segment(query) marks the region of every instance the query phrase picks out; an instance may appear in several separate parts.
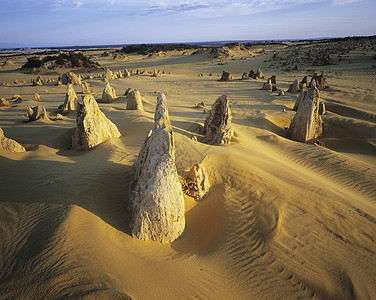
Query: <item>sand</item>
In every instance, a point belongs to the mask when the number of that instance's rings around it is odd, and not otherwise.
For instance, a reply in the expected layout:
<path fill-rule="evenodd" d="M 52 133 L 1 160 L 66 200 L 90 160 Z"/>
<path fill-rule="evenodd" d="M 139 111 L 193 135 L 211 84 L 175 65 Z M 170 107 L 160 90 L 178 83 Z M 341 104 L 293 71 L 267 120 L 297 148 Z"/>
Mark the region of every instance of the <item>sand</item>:
<path fill-rule="evenodd" d="M 108 118 L 117 125 L 123 137 L 108 141 L 87 152 L 79 152 L 67 149 L 75 124 L 75 112 L 66 115 L 64 120 L 26 122 L 26 106 L 43 105 L 52 116 L 65 97 L 66 86 L 56 86 L 56 82 L 34 87 L 29 83 L 0 86 L 0 96 L 10 101 L 13 107 L 0 109 L 0 125 L 6 136 L 20 142 L 28 151 L 24 153 L 10 153 L 0 149 L 0 299 L 57 299 L 66 298 L 123 299 L 290 299 L 302 298 L 376 299 L 376 67 L 374 46 L 366 49 L 356 41 L 344 61 L 328 66 L 315 66 L 307 59 L 298 64 L 298 71 L 282 72 L 281 61 L 270 61 L 275 51 L 284 56 L 295 53 L 297 44 L 258 46 L 251 50 L 252 56 L 237 50 L 219 66 L 219 58 L 211 58 L 207 51 L 193 55 L 176 51 L 154 56 L 129 55 L 130 61 L 117 61 L 94 52 L 100 65 L 114 71 L 144 69 L 152 73 L 155 67 L 165 72 L 161 78 L 142 75 L 110 80 L 119 97 L 129 88 L 138 89 L 144 98 L 144 111 L 125 111 L 126 98 L 122 96 L 112 103 L 98 105 Z M 152 128 L 157 91 L 166 92 L 170 116 L 176 140 L 176 163 L 179 174 L 183 175 L 194 163 L 201 163 L 207 169 L 211 186 L 209 195 L 199 203 L 186 195 L 186 230 L 183 236 L 171 244 L 140 241 L 132 237 L 129 225 L 132 215 L 126 210 L 130 197 L 134 162 L 148 131 Z M 295 78 L 301 80 L 308 70 L 326 71 L 329 88 L 321 92 L 321 96 L 329 111 L 322 117 L 326 128 L 321 139 L 325 147 L 288 140 L 283 135 L 295 112 L 291 110 L 297 96 L 289 93 L 283 96 L 260 89 L 265 80 L 236 80 L 229 82 L 218 82 L 220 74 L 226 69 L 237 79 L 243 74 L 260 67 L 266 77 L 277 75 L 277 87 L 286 90 Z M 203 101 L 209 106 L 224 92 L 229 96 L 235 134 L 230 145 L 215 146 L 200 142 L 199 128 L 203 125 L 206 115 L 193 104 Z M 0 68 L 0 82 L 29 81 L 37 76 L 17 69 L 26 61 L 26 56 L 18 56 L 15 64 Z M 99 78 L 85 80 L 92 85 L 95 98 L 100 99 L 105 83 Z M 16 104 L 11 98 L 15 94 L 21 95 L 25 101 Z M 56 73 L 42 74 L 43 78 L 58 79 Z M 41 102 L 32 100 L 35 92 L 41 96 Z M 75 74 L 91 74 L 84 70 L 75 70 Z M 74 86 L 80 100 L 81 87 Z M 199 142 L 191 140 L 192 136 L 198 136 Z M 92 74 L 104 72 L 95 69 Z"/>

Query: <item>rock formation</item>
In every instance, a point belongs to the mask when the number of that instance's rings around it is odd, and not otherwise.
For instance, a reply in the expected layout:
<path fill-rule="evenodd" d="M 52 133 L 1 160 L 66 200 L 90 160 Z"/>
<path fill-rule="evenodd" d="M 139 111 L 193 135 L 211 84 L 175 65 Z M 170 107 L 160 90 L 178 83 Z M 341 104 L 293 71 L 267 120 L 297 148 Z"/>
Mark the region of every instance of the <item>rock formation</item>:
<path fill-rule="evenodd" d="M 77 124 L 75 133 L 72 137 L 72 148 L 78 150 L 87 150 L 111 138 L 117 138 L 121 136 L 119 131 L 115 124 L 110 121 L 99 108 L 97 103 L 93 95 L 85 95 L 83 98 L 83 105 L 79 105 L 77 111 L 76 124 Z"/>
<path fill-rule="evenodd" d="M 46 120 L 50 120 L 49 116 L 44 106 L 35 106 L 33 107 L 27 107 L 27 117 L 28 117 L 30 122 L 33 121 L 40 119 Z"/>
<path fill-rule="evenodd" d="M 282 90 L 279 90 L 278 96 L 284 96 L 285 94 L 286 93 Z"/>
<path fill-rule="evenodd" d="M 142 99 L 139 91 L 137 90 L 131 89 L 127 94 L 127 100 L 126 109 L 129 110 L 143 110 L 143 108 Z"/>
<path fill-rule="evenodd" d="M 248 73 L 244 72 L 242 75 L 242 78 L 240 79 L 244 80 L 248 78 L 249 77 Z"/>
<path fill-rule="evenodd" d="M 233 79 L 233 77 L 229 72 L 223 71 L 221 78 L 220 77 L 219 81 L 232 81 Z"/>
<path fill-rule="evenodd" d="M 306 86 L 303 82 L 302 87 L 302 88 L 297 98 L 293 108 L 294 111 L 297 111 L 304 97 L 306 89 Z"/>
<path fill-rule="evenodd" d="M 320 115 L 324 115 L 326 113 L 326 109 L 325 104 L 324 102 L 320 101 L 319 106 L 319 113 Z"/>
<path fill-rule="evenodd" d="M 149 134 L 141 148 L 138 158 L 135 164 L 135 177 L 136 185 L 132 202 L 133 217 L 132 232 L 133 236 L 142 240 L 151 240 L 163 243 L 169 243 L 180 237 L 185 228 L 185 207 L 181 184 L 177 172 L 175 164 L 175 143 L 167 109 L 166 98 L 164 94 L 159 93 L 157 99 L 154 129 Z"/>
<path fill-rule="evenodd" d="M 314 142 L 322 133 L 322 122 L 321 118 L 319 114 L 319 104 L 320 98 L 319 91 L 317 88 L 313 88 L 304 92 L 304 96 L 294 117 L 287 132 L 287 136 L 293 140 L 304 142 Z"/>
<path fill-rule="evenodd" d="M 32 85 L 35 86 L 40 85 L 44 85 L 44 81 L 41 76 L 37 76 L 37 78 L 32 80 Z"/>
<path fill-rule="evenodd" d="M 293 94 L 297 94 L 299 91 L 299 83 L 297 79 L 296 79 L 293 84 L 291 84 L 288 90 L 288 92 L 292 93 Z"/>
<path fill-rule="evenodd" d="M 110 69 L 106 68 L 105 71 L 104 77 L 108 80 L 110 80 L 115 79 L 115 75 L 114 74 Z"/>
<path fill-rule="evenodd" d="M 33 99 L 33 100 L 37 101 L 41 101 L 41 98 L 39 94 L 37 93 L 35 93 Z"/>
<path fill-rule="evenodd" d="M 153 71 L 152 77 L 161 77 L 162 75 L 161 71 L 159 70 L 157 71 L 155 67 L 154 69 L 154 73 Z"/>
<path fill-rule="evenodd" d="M 200 200 L 208 194 L 210 186 L 207 172 L 204 166 L 200 164 L 195 164 L 190 170 L 188 174 L 184 177 L 183 182 L 183 189 L 184 193 L 191 197 L 192 197 L 196 200 Z"/>
<path fill-rule="evenodd" d="M 11 107 L 10 103 L 5 98 L 1 98 L 0 101 L 0 107 Z"/>
<path fill-rule="evenodd" d="M 275 75 L 272 76 L 268 79 L 272 82 L 270 83 L 276 85 L 277 83 L 277 79 Z"/>
<path fill-rule="evenodd" d="M 130 77 L 131 75 L 131 74 L 126 68 L 124 71 L 124 77 Z"/>
<path fill-rule="evenodd" d="M 313 85 L 312 83 L 314 79 L 316 83 L 316 87 L 319 89 L 325 89 L 329 87 L 327 83 L 324 71 L 320 74 L 322 75 L 319 75 L 316 73 L 313 74 L 312 79 L 310 85 L 312 84 L 311 88 Z"/>
<path fill-rule="evenodd" d="M 261 89 L 264 90 L 271 91 L 273 90 L 273 86 L 270 79 L 268 81 L 264 83 Z"/>
<path fill-rule="evenodd" d="M 58 82 L 59 80 L 61 81 L 63 85 L 73 84 L 74 85 L 79 85 L 81 84 L 81 80 L 80 79 L 77 75 L 72 72 L 66 72 L 68 73 L 64 73 L 59 77 Z"/>
<path fill-rule="evenodd" d="M 65 100 L 63 105 L 59 106 L 60 112 L 63 114 L 69 113 L 69 112 L 77 110 L 78 101 L 77 96 L 73 88 L 73 86 L 72 84 L 68 84 L 66 96 L 65 94 Z"/>
<path fill-rule="evenodd" d="M 10 139 L 5 137 L 3 130 L 0 127 L 0 149 L 2 149 L 11 152 L 25 152 L 26 150 L 23 146 L 14 140 Z"/>
<path fill-rule="evenodd" d="M 82 89 L 82 93 L 85 94 L 90 93 L 92 92 L 92 88 L 90 84 L 85 81 L 82 81 L 81 87 Z"/>
<path fill-rule="evenodd" d="M 112 88 L 108 82 L 107 82 L 105 87 L 102 93 L 102 95 L 101 102 L 105 103 L 109 103 L 113 101 L 116 97 L 115 89 L 113 87 Z"/>
<path fill-rule="evenodd" d="M 231 125 L 231 114 L 229 104 L 228 95 L 222 95 L 217 99 L 213 105 L 211 110 L 205 120 L 204 128 L 206 140 L 211 143 L 218 144 L 229 144 L 233 133 Z"/>

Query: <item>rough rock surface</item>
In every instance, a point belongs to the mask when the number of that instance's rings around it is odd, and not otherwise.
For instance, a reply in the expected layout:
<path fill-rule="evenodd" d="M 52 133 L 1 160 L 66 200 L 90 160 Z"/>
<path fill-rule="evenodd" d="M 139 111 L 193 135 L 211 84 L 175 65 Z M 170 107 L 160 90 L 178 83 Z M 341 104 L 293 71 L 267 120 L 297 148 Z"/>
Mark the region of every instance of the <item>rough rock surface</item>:
<path fill-rule="evenodd" d="M 319 114 L 319 105 L 320 97 L 318 88 L 314 88 L 304 92 L 304 96 L 294 117 L 287 132 L 287 136 L 292 139 L 297 141 L 304 142 L 314 142 L 322 133 L 322 122 L 321 118 Z"/>
<path fill-rule="evenodd" d="M 0 101 L 0 107 L 11 107 L 10 103 L 5 98 L 1 98 Z"/>
<path fill-rule="evenodd" d="M 37 101 L 41 101 L 41 98 L 39 94 L 37 93 L 35 93 L 33 99 L 33 100 Z"/>
<path fill-rule="evenodd" d="M 105 103 L 109 103 L 116 99 L 116 93 L 114 88 L 110 86 L 111 85 L 107 82 L 105 87 L 102 93 L 102 95 L 101 102 Z"/>
<path fill-rule="evenodd" d="M 206 136 L 206 141 L 216 144 L 229 144 L 233 133 L 231 125 L 231 114 L 229 104 L 228 95 L 222 95 L 217 99 L 213 105 L 211 110 L 205 120 L 204 129 Z"/>
<path fill-rule="evenodd" d="M 319 75 L 316 73 L 313 74 L 311 82 L 312 82 L 314 79 L 316 83 L 316 87 L 319 89 L 325 89 L 329 87 L 327 83 L 324 71 L 322 71 L 321 75 Z M 313 87 L 313 84 L 312 85 Z"/>
<path fill-rule="evenodd" d="M 324 115 L 326 113 L 326 109 L 325 104 L 324 102 L 320 101 L 319 106 L 319 113 L 320 115 Z"/>
<path fill-rule="evenodd" d="M 261 89 L 264 90 L 271 91 L 273 90 L 273 86 L 270 79 L 269 78 L 268 82 L 265 82 L 262 87 Z"/>
<path fill-rule="evenodd" d="M 304 97 L 306 89 L 306 86 L 303 82 L 302 87 L 302 88 L 297 98 L 293 108 L 294 111 L 297 111 Z"/>
<path fill-rule="evenodd" d="M 72 84 L 68 84 L 66 96 L 65 94 L 65 100 L 63 105 L 59 106 L 60 112 L 63 114 L 69 113 L 69 112 L 77 110 L 78 101 L 77 96 L 75 92 Z"/>
<path fill-rule="evenodd" d="M 68 73 L 63 73 L 58 80 L 60 80 L 61 81 L 63 85 L 73 84 L 75 85 L 79 85 L 81 84 L 81 80 L 80 79 L 77 75 L 72 72 L 66 72 Z"/>
<path fill-rule="evenodd" d="M 50 120 L 50 118 L 44 106 L 35 106 L 33 107 L 27 107 L 27 117 L 28 117 L 30 122 L 33 121 L 40 119 L 46 120 Z"/>
<path fill-rule="evenodd" d="M 83 95 L 84 94 L 90 93 L 92 92 L 92 88 L 90 84 L 85 81 L 82 81 L 81 87 Z"/>
<path fill-rule="evenodd" d="M 190 170 L 188 174 L 185 176 L 183 181 L 184 183 L 183 187 L 184 193 L 191 197 L 192 197 L 196 200 L 200 200 L 208 194 L 210 187 L 208 176 L 207 172 L 204 166 L 200 164 L 195 164 Z"/>
<path fill-rule="evenodd" d="M 0 149 L 1 149 L 12 152 L 25 152 L 26 150 L 23 146 L 14 140 L 10 139 L 5 137 L 3 130 L 0 127 Z"/>
<path fill-rule="evenodd" d="M 32 85 L 35 86 L 40 85 L 44 85 L 44 81 L 41 76 L 37 76 L 37 78 L 32 80 Z"/>
<path fill-rule="evenodd" d="M 162 75 L 161 71 L 158 70 L 157 72 L 156 68 L 154 68 L 154 73 L 153 71 L 152 77 L 161 77 Z"/>
<path fill-rule="evenodd" d="M 142 99 L 139 91 L 137 90 L 131 89 L 127 94 L 127 100 L 126 109 L 129 110 L 143 110 L 143 108 Z"/>
<path fill-rule="evenodd" d="M 299 83 L 297 79 L 296 79 L 292 85 L 291 84 L 288 90 L 288 92 L 292 93 L 293 94 L 297 94 L 299 91 Z"/>
<path fill-rule="evenodd" d="M 233 77 L 229 72 L 223 71 L 221 78 L 220 77 L 219 81 L 232 81 L 233 79 Z"/>
<path fill-rule="evenodd" d="M 106 68 L 105 70 L 104 77 L 108 80 L 110 80 L 115 79 L 115 75 L 114 74 L 110 69 Z"/>
<path fill-rule="evenodd" d="M 175 143 L 167 109 L 166 98 L 164 94 L 159 93 L 157 99 L 154 129 L 149 134 L 141 148 L 138 158 L 135 164 L 135 176 L 136 184 L 132 203 L 133 214 L 132 235 L 142 240 L 151 240 L 163 243 L 169 243 L 180 237 L 185 228 L 185 207 L 181 184 L 177 172 L 175 164 Z"/>
<path fill-rule="evenodd" d="M 85 95 L 83 99 L 83 105 L 78 108 L 77 111 L 76 124 L 77 124 L 75 133 L 72 137 L 72 148 L 78 150 L 87 150 L 111 138 L 117 138 L 121 136 L 119 131 L 115 124 L 111 122 L 99 108 L 97 103 L 93 95 Z"/>

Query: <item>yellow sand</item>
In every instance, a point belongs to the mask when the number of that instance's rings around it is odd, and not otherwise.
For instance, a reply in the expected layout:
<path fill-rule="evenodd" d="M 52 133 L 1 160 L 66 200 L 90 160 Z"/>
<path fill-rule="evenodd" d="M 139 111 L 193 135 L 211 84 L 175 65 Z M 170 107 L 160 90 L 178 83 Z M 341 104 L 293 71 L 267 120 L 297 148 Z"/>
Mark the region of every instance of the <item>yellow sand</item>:
<path fill-rule="evenodd" d="M 205 51 L 192 55 L 174 52 L 151 56 L 129 55 L 130 61 L 116 61 L 95 52 L 102 67 L 109 67 L 112 71 L 128 69 L 153 71 L 155 67 L 165 72 L 162 78 L 143 75 L 111 80 L 119 99 L 110 104 L 98 104 L 102 110 L 118 127 L 123 137 L 108 141 L 87 152 L 77 152 L 66 149 L 75 126 L 75 113 L 67 115 L 64 120 L 25 122 L 26 106 L 43 105 L 53 115 L 57 107 L 64 102 L 66 86 L 57 86 L 53 83 L 32 88 L 31 84 L 0 86 L 0 96 L 10 100 L 14 94 L 19 94 L 26 100 L 9 108 L 0 108 L 0 124 L 6 136 L 23 144 L 28 149 L 27 153 L 10 153 L 0 150 L 0 299 L 37 299 L 76 298 L 123 299 L 129 296 L 135 299 L 239 299 L 353 298 L 366 299 L 376 298 L 376 77 L 373 56 L 376 52 L 357 47 L 344 62 L 324 67 L 314 67 L 308 62 L 301 70 L 285 73 L 265 61 L 271 58 L 274 50 L 290 51 L 277 46 L 269 47 L 262 54 L 259 47 L 252 50 L 253 56 L 237 51 L 221 65 Z M 129 225 L 132 215 L 126 210 L 130 197 L 133 172 L 132 165 L 148 132 L 152 128 L 157 91 L 166 92 L 171 121 L 176 139 L 176 164 L 180 176 L 195 163 L 201 162 L 208 170 L 211 186 L 210 195 L 199 203 L 186 196 L 186 231 L 183 237 L 170 244 L 139 241 L 131 237 Z M 330 88 L 322 92 L 321 98 L 328 104 L 337 104 L 336 113 L 330 111 L 322 118 L 327 127 L 321 140 L 327 147 L 298 143 L 282 137 L 294 114 L 291 108 L 297 95 L 282 95 L 260 90 L 264 80 L 236 80 L 228 83 L 217 81 L 222 71 L 227 70 L 236 78 L 260 66 L 266 77 L 276 74 L 279 88 L 287 89 L 295 78 L 302 79 L 306 69 L 325 70 Z M 214 146 L 191 140 L 192 135 L 200 136 L 198 129 L 206 119 L 202 110 L 193 108 L 195 103 L 203 101 L 209 106 L 223 93 L 229 94 L 235 137 L 230 145 Z M 0 69 L 0 82 L 29 81 L 37 76 L 16 70 L 27 60 L 22 56 L 17 58 L 16 64 Z M 125 110 L 126 100 L 122 95 L 128 87 L 139 90 L 145 99 L 143 112 Z M 92 84 L 94 97 L 99 100 L 105 84 L 101 78 L 86 81 Z M 42 102 L 31 100 L 36 92 L 40 94 Z M 59 74 L 53 73 L 41 77 L 56 79 Z M 96 69 L 93 74 L 104 72 Z"/>

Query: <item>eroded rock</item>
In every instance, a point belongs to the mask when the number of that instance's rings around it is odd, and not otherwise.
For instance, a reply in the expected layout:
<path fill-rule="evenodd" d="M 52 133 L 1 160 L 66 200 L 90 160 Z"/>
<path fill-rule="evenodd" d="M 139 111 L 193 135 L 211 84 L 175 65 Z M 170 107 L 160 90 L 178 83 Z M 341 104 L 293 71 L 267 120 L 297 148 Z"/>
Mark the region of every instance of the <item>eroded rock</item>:
<path fill-rule="evenodd" d="M 91 84 L 87 83 L 89 82 L 83 81 L 82 82 L 81 86 L 82 92 L 83 94 L 87 94 L 92 92 L 92 89 Z"/>
<path fill-rule="evenodd" d="M 313 88 L 309 90 L 304 92 L 304 96 L 294 117 L 287 132 L 287 136 L 293 140 L 304 142 L 314 142 L 322 133 L 322 122 L 321 118 L 319 114 L 319 106 L 320 96 L 318 88 Z"/>
<path fill-rule="evenodd" d="M 172 242 L 179 237 L 183 233 L 185 226 L 185 207 L 182 189 L 177 172 L 175 164 L 175 143 L 167 108 L 166 98 L 164 94 L 159 93 L 157 99 L 154 128 L 149 134 L 141 148 L 138 158 L 134 166 L 136 186 L 132 203 L 133 214 L 132 235 L 142 240 L 151 240 L 163 243 L 167 243 Z"/>
<path fill-rule="evenodd" d="M 127 100 L 126 109 L 129 110 L 143 110 L 143 108 L 142 99 L 139 91 L 137 90 L 131 89 L 127 94 Z"/>
<path fill-rule="evenodd" d="M 74 85 L 79 85 L 81 84 L 81 80 L 75 73 L 71 72 L 65 72 L 67 73 L 63 73 L 59 78 L 58 81 L 61 81 L 63 85 L 73 84 Z"/>
<path fill-rule="evenodd" d="M 291 84 L 288 90 L 288 92 L 292 93 L 293 94 L 297 94 L 299 91 L 299 83 L 297 79 L 296 79 L 293 84 Z"/>
<path fill-rule="evenodd" d="M 111 122 L 99 108 L 97 103 L 93 95 L 85 95 L 83 98 L 83 105 L 79 105 L 77 111 L 76 124 L 77 124 L 75 133 L 72 137 L 72 148 L 78 150 L 87 150 L 111 138 L 117 138 L 121 136 L 119 131 L 115 124 Z"/>
<path fill-rule="evenodd" d="M 219 81 L 232 81 L 233 79 L 233 77 L 229 72 L 223 71 L 221 78 L 220 77 Z"/>
<path fill-rule="evenodd" d="M 23 146 L 14 140 L 10 139 L 5 137 L 3 130 L 0 127 L 0 149 L 5 150 L 11 152 L 25 152 L 26 150 Z"/>
<path fill-rule="evenodd" d="M 233 133 L 231 123 L 231 114 L 229 104 L 228 95 L 222 95 L 217 99 L 213 105 L 211 110 L 205 120 L 204 129 L 205 133 L 205 137 L 208 142 L 216 144 L 229 144 Z"/>
<path fill-rule="evenodd" d="M 203 165 L 199 164 L 195 164 L 190 170 L 188 174 L 184 177 L 183 182 L 183 189 L 184 193 L 191 197 L 192 197 L 196 200 L 200 200 L 205 197 L 208 193 L 210 188 L 207 171 Z"/>
<path fill-rule="evenodd" d="M 65 96 L 65 100 L 63 105 L 59 107 L 61 113 L 64 114 L 77 110 L 78 100 L 77 96 L 75 92 L 72 84 L 68 84 L 67 88 L 67 92 Z"/>
<path fill-rule="evenodd" d="M 49 114 L 47 112 L 44 106 L 35 106 L 33 107 L 27 107 L 27 117 L 28 117 L 30 122 L 33 121 L 40 120 L 38 119 L 46 120 L 50 120 Z"/>
<path fill-rule="evenodd" d="M 5 98 L 1 98 L 0 101 L 0 107 L 11 107 L 10 103 Z"/>
<path fill-rule="evenodd" d="M 107 82 L 105 87 L 102 93 L 102 95 L 101 102 L 105 103 L 109 103 L 116 99 L 116 93 L 114 88 Z"/>

